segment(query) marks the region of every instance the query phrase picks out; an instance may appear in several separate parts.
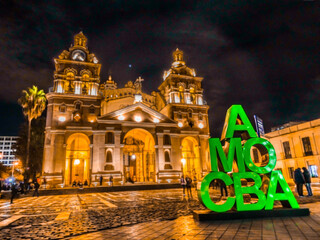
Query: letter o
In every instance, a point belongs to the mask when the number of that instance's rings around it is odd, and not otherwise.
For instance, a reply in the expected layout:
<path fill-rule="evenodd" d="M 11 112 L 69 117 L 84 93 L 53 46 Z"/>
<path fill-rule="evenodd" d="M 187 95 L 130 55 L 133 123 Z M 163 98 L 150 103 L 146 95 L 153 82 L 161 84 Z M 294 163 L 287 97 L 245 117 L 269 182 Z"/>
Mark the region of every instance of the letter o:
<path fill-rule="evenodd" d="M 274 168 L 276 164 L 276 154 L 275 150 L 273 146 L 268 140 L 260 138 L 250 138 L 244 145 L 243 150 L 243 154 L 244 160 L 248 168 L 252 171 L 261 174 L 265 174 L 271 172 Z M 258 145 L 258 144 L 264 146 L 268 152 L 269 156 L 269 161 L 267 165 L 263 167 L 259 167 L 254 164 L 252 160 L 250 152 L 253 145 Z"/>

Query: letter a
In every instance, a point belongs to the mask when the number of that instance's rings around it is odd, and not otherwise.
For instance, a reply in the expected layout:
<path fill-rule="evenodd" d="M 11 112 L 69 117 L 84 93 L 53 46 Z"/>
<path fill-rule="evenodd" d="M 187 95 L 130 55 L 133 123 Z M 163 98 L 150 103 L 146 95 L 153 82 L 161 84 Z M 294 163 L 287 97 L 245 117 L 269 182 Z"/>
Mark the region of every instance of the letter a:
<path fill-rule="evenodd" d="M 224 125 L 222 133 L 221 140 L 233 138 L 234 136 L 234 132 L 237 131 L 247 131 L 250 137 L 252 138 L 256 138 L 258 136 L 257 135 L 248 118 L 244 110 L 241 105 L 232 105 L 228 110 L 226 116 Z M 241 125 L 237 124 L 237 120 L 238 116 L 242 123 Z"/>

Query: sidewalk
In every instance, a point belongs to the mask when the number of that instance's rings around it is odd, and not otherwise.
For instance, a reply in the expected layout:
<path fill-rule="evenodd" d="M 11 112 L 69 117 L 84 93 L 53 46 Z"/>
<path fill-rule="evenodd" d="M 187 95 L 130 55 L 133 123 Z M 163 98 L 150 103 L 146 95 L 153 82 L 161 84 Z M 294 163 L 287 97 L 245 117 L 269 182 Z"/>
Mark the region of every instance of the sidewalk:
<path fill-rule="evenodd" d="M 311 216 L 306 217 L 276 218 L 235 220 L 227 221 L 203 222 L 199 223 L 190 216 L 183 216 L 171 221 L 157 221 L 144 223 L 105 230 L 93 233 L 86 234 L 68 239 L 85 240 L 112 239 L 200 239 L 261 239 L 312 239 L 316 240 L 320 239 L 320 203 L 302 204 L 301 207 L 310 208 Z"/>

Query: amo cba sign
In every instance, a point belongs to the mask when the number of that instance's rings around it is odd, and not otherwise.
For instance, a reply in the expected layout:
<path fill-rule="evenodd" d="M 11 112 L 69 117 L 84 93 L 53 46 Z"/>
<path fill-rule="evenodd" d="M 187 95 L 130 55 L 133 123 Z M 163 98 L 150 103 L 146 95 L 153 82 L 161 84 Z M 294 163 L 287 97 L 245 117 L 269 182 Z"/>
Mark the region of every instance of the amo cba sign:
<path fill-rule="evenodd" d="M 276 154 L 273 145 L 267 140 L 258 137 L 241 105 L 232 105 L 227 112 L 221 139 L 224 143 L 224 148 L 218 138 L 212 138 L 209 140 L 211 160 L 211 172 L 205 176 L 201 183 L 201 187 L 199 193 L 199 200 L 209 209 L 216 212 L 225 212 L 236 206 L 237 211 L 268 210 L 273 210 L 274 200 L 280 200 L 283 206 L 294 208 L 300 208 L 295 198 L 283 176 L 281 171 L 278 170 L 272 171 L 276 165 Z M 235 197 L 229 196 L 223 204 L 217 204 L 211 200 L 209 193 L 209 187 L 211 182 L 216 179 L 224 181 L 227 186 L 233 185 Z M 258 166 L 252 161 L 251 154 L 251 149 L 253 146 L 259 149 L 260 153 L 265 153 L 267 162 L 262 166 Z M 244 194 L 255 195 L 258 200 L 254 203 L 244 203 Z M 267 177 L 269 184 L 266 193 L 261 189 L 262 183 L 261 177 Z M 243 186 L 241 182 L 242 179 L 250 180 L 253 184 L 249 186 Z M 237 172 L 233 172 L 232 177 L 226 173 L 232 172 L 234 168 L 239 170 Z M 248 139 L 243 145 L 244 139 Z M 236 164 L 234 162 L 235 158 Z"/>

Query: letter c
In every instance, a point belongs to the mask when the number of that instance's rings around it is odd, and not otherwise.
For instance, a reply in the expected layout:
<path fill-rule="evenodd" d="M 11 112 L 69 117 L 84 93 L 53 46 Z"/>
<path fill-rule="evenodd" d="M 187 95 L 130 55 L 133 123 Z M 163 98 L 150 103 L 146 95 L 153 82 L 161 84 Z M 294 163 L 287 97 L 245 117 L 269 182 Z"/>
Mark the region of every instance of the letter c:
<path fill-rule="evenodd" d="M 232 184 L 233 184 L 233 180 L 230 177 L 230 176 L 223 172 L 211 172 L 205 176 L 201 184 L 201 186 L 199 194 L 199 198 L 203 205 L 209 209 L 216 212 L 223 212 L 227 211 L 231 209 L 235 203 L 235 198 L 233 197 L 228 197 L 225 203 L 221 205 L 219 205 L 213 202 L 210 197 L 209 190 L 210 183 L 215 179 L 220 179 L 225 182 L 226 185 L 228 186 Z"/>

